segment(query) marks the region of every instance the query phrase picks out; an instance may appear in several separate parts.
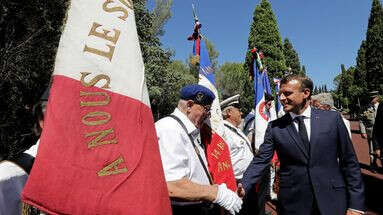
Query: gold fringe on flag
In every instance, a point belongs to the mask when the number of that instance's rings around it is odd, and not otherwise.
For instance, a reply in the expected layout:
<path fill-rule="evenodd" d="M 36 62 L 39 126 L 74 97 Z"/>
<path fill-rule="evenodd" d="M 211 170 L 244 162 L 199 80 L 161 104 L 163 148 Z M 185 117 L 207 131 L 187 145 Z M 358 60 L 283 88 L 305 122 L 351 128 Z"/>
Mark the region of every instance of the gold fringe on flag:
<path fill-rule="evenodd" d="M 24 202 L 22 202 L 22 208 L 21 215 L 35 215 L 46 214 L 44 213 L 40 213 L 40 211 L 32 206 Z"/>
<path fill-rule="evenodd" d="M 196 56 L 192 56 L 191 60 L 191 64 L 197 66 L 200 64 L 200 56 L 198 55 L 194 55 Z"/>

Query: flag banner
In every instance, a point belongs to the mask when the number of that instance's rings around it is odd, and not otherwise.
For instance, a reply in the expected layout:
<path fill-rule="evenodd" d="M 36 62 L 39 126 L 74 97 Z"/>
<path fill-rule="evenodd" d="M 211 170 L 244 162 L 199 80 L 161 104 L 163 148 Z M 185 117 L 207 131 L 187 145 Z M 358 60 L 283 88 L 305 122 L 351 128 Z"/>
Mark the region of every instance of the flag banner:
<path fill-rule="evenodd" d="M 253 67 L 254 73 L 254 79 L 255 101 L 255 121 L 254 119 L 255 126 L 254 124 L 255 130 L 255 148 L 258 149 L 263 142 L 265 133 L 268 123 L 269 119 L 269 115 L 266 113 L 265 108 L 265 94 L 266 90 L 264 77 L 265 73 L 261 71 L 260 72 L 257 65 L 258 64 L 254 62 Z M 256 57 L 259 58 L 257 52 Z"/>
<path fill-rule="evenodd" d="M 51 88 L 41 141 L 33 168 L 22 195 L 22 200 L 50 214 L 171 214 L 170 203 L 162 166 L 157 139 L 144 76 L 144 66 L 139 45 L 132 0 L 126 0 L 97 2 L 89 0 L 71 1 L 64 30 L 61 37 L 57 53 Z"/>
<path fill-rule="evenodd" d="M 272 96 L 272 92 L 270 84 L 270 81 L 268 75 L 267 69 L 265 68 L 263 72 L 264 74 L 263 79 L 263 83 L 265 87 L 265 92 L 271 96 Z M 265 115 L 269 115 L 268 120 L 269 121 L 271 121 L 277 119 L 277 114 L 275 106 L 275 104 L 274 100 L 272 101 L 271 102 L 271 106 L 269 110 L 269 111 L 264 110 L 264 112 L 267 114 Z"/>
<path fill-rule="evenodd" d="M 211 116 L 207 124 L 205 124 L 201 130 L 201 139 L 206 148 L 206 154 L 208 163 L 208 167 L 214 182 L 217 184 L 225 183 L 229 189 L 236 191 L 237 188 L 230 156 L 230 150 L 225 140 L 224 127 L 217 90 L 215 86 L 215 81 L 214 72 L 208 53 L 205 42 L 201 39 L 198 44 L 194 40 L 193 54 L 200 56 L 199 69 L 199 84 L 209 88 L 215 95 L 215 99 L 212 104 L 211 109 Z M 200 53 L 194 51 L 195 50 L 200 50 Z M 195 45 L 200 45 L 199 48 Z"/>
<path fill-rule="evenodd" d="M 282 117 L 285 113 L 282 106 L 278 95 L 277 97 L 277 102 L 276 109 L 277 117 L 280 118 Z M 274 78 L 273 80 L 276 86 L 275 87 L 276 94 L 279 95 L 280 87 L 280 79 Z"/>

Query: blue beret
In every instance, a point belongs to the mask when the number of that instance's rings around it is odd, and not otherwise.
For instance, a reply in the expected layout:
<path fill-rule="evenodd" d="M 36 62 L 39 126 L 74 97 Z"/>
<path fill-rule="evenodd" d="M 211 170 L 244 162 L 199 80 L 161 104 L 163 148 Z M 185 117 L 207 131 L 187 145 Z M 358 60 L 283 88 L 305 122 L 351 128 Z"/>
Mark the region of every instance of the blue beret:
<path fill-rule="evenodd" d="M 191 85 L 188 85 L 182 88 L 180 92 L 180 98 L 184 100 L 192 100 L 196 103 L 203 105 L 211 105 L 213 101 L 215 98 L 215 96 L 213 92 L 207 88 L 201 85 L 195 84 Z"/>

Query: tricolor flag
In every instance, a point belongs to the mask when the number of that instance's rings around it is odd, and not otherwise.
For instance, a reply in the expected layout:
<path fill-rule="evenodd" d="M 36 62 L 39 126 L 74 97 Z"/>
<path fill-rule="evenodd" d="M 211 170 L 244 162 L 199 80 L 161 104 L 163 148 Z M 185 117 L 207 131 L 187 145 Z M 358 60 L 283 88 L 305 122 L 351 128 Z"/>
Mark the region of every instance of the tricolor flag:
<path fill-rule="evenodd" d="M 277 98 L 277 103 L 276 108 L 277 116 L 278 118 L 282 117 L 285 113 L 283 110 L 283 108 L 280 101 L 279 96 Z M 275 85 L 275 90 L 277 95 L 279 94 L 280 86 L 280 79 L 274 78 L 273 80 L 276 86 Z"/>
<path fill-rule="evenodd" d="M 270 81 L 268 77 L 267 71 L 266 67 L 263 72 L 264 74 L 264 79 L 263 83 L 265 87 L 265 92 L 270 95 L 272 96 L 272 92 L 270 84 Z M 272 100 L 270 110 L 268 111 L 269 113 L 269 117 L 268 121 L 271 121 L 277 119 L 277 114 L 275 106 L 275 102 L 273 101 Z"/>
<path fill-rule="evenodd" d="M 255 149 L 259 149 L 261 144 L 264 142 L 264 137 L 267 126 L 268 125 L 269 117 L 265 110 L 265 94 L 266 90 L 265 83 L 265 73 L 259 70 L 257 63 L 259 56 L 257 52 L 254 53 L 256 59 L 253 64 L 254 78 L 255 101 L 255 121 L 254 119 L 255 127 Z"/>
<path fill-rule="evenodd" d="M 33 168 L 22 195 L 22 200 L 50 214 L 172 214 L 158 146 L 157 139 L 144 76 L 144 67 L 137 34 L 132 0 L 106 1 L 77 0 L 71 2 L 64 31 L 61 37 L 56 58 L 53 79 L 41 141 Z"/>
<path fill-rule="evenodd" d="M 206 46 L 205 41 L 202 40 L 200 35 L 198 35 L 198 39 L 194 40 L 193 51 L 194 56 L 199 56 L 199 84 L 209 88 L 215 95 L 215 99 L 212 104 L 211 111 L 211 116 L 209 122 L 202 127 L 201 132 L 201 137 L 202 141 L 205 145 L 209 171 L 213 179 L 214 183 L 218 184 L 225 183 L 229 189 L 236 191 L 237 187 L 230 156 L 230 150 L 224 139 L 224 127 L 217 90 L 215 86 L 215 78 L 213 69 Z"/>

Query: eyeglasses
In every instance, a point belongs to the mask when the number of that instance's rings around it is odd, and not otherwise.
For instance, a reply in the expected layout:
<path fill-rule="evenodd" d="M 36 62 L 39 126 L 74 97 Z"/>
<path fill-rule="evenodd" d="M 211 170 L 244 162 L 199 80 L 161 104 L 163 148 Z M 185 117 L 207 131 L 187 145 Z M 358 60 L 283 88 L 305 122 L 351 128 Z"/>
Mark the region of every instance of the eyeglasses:
<path fill-rule="evenodd" d="M 211 110 L 211 106 L 209 105 L 204 105 L 206 106 L 201 105 L 204 109 L 207 114 L 210 114 Z"/>

